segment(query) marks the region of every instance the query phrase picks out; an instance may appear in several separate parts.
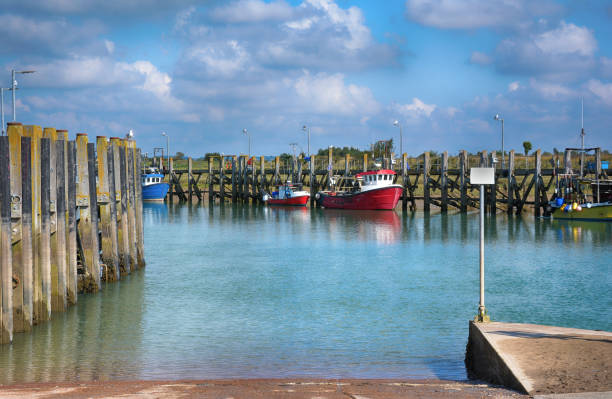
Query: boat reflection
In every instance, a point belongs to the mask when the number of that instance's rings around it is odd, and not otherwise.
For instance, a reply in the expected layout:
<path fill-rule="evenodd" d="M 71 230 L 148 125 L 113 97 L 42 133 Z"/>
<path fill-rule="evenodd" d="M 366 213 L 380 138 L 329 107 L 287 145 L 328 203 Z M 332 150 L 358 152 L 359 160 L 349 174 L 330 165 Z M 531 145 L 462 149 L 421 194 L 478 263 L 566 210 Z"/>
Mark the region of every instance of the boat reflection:
<path fill-rule="evenodd" d="M 357 211 L 347 210 L 321 209 L 319 213 L 321 217 L 328 226 L 330 233 L 341 232 L 345 232 L 348 239 L 355 237 L 361 241 L 371 241 L 383 244 L 389 244 L 397 242 L 401 237 L 402 225 L 401 220 L 395 211 L 365 211 L 361 210 Z"/>

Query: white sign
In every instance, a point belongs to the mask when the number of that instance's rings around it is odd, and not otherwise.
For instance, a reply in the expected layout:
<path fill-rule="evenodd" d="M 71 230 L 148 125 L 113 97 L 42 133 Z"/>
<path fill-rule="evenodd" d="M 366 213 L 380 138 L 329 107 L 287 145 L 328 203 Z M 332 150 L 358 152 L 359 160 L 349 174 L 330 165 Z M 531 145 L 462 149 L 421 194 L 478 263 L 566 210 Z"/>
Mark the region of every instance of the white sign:
<path fill-rule="evenodd" d="M 484 168 L 476 167 L 474 168 L 470 168 L 470 183 L 473 185 L 486 185 L 495 184 L 495 168 Z"/>

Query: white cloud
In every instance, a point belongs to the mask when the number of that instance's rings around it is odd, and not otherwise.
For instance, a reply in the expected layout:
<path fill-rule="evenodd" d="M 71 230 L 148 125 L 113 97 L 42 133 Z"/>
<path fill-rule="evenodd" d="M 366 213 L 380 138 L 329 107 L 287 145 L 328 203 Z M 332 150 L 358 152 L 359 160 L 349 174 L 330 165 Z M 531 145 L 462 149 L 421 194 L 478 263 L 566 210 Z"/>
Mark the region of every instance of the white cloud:
<path fill-rule="evenodd" d="M 527 0 L 406 0 L 406 14 L 408 18 L 424 25 L 447 29 L 472 29 L 486 27 L 508 27 L 515 28 L 529 23 L 531 16 L 535 15 L 556 13 L 560 7 L 548 1 L 531 2 Z"/>
<path fill-rule="evenodd" d="M 571 23 L 565 23 L 565 21 L 561 21 L 560 26 L 556 29 L 542 33 L 534 37 L 533 41 L 538 48 L 545 54 L 578 54 L 584 56 L 592 56 L 597 49 L 597 42 L 591 31 L 585 27 L 579 27 Z"/>
<path fill-rule="evenodd" d="M 155 66 L 148 61 L 138 61 L 132 64 L 127 64 L 127 69 L 132 68 L 146 78 L 140 88 L 155 94 L 160 97 L 165 97 L 170 95 L 170 88 L 171 78 L 165 73 L 160 72 Z"/>
<path fill-rule="evenodd" d="M 240 0 L 228 5 L 216 8 L 210 14 L 217 20 L 233 23 L 258 22 L 266 21 L 283 20 L 290 18 L 293 12 L 292 7 L 282 0 L 274 1 L 269 3 L 259 0 Z"/>
<path fill-rule="evenodd" d="M 394 104 L 393 108 L 402 115 L 410 119 L 416 119 L 420 117 L 430 117 L 432 113 L 437 107 L 435 104 L 427 104 L 418 98 L 414 97 L 411 104 Z"/>
<path fill-rule="evenodd" d="M 104 40 L 104 43 L 107 50 L 108 54 L 113 54 L 115 47 L 115 46 L 114 42 L 108 40 Z"/>
<path fill-rule="evenodd" d="M 600 81 L 595 79 L 591 79 L 587 84 L 587 88 L 594 94 L 602 100 L 605 104 L 612 106 L 612 83 L 604 83 Z"/>
<path fill-rule="evenodd" d="M 220 43 L 211 43 L 203 47 L 195 46 L 189 49 L 187 55 L 187 61 L 191 61 L 195 63 L 196 68 L 204 68 L 209 75 L 216 76 L 230 77 L 241 71 L 245 70 L 250 57 L 246 50 L 235 40 L 230 40 Z"/>
<path fill-rule="evenodd" d="M 492 59 L 489 55 L 477 51 L 473 51 L 470 57 L 470 63 L 474 64 L 483 65 L 487 65 L 491 64 L 493 60 Z"/>
<path fill-rule="evenodd" d="M 511 82 L 508 86 L 508 91 L 511 92 L 517 91 L 520 87 L 521 87 L 519 82 L 517 81 L 513 81 L 515 82 Z"/>
<path fill-rule="evenodd" d="M 371 42 L 371 36 L 369 28 L 365 24 L 365 19 L 360 9 L 354 6 L 345 10 L 341 8 L 331 0 L 307 0 L 308 3 L 317 10 L 322 10 L 333 24 L 346 28 L 351 38 L 344 43 L 345 47 L 350 50 L 356 50 L 366 48 Z"/>
<path fill-rule="evenodd" d="M 369 88 L 352 84 L 346 85 L 344 81 L 344 75 L 338 73 L 332 75 L 321 73 L 314 75 L 305 72 L 303 76 L 297 79 L 294 84 L 295 91 L 299 98 L 311 108 L 318 112 L 326 114 L 362 115 L 370 115 L 378 112 L 380 107 L 374 98 Z"/>
<path fill-rule="evenodd" d="M 530 87 L 537 93 L 541 96 L 547 99 L 552 100 L 562 100 L 574 95 L 574 92 L 569 88 L 561 84 L 543 81 L 539 81 L 535 79 L 530 79 Z"/>

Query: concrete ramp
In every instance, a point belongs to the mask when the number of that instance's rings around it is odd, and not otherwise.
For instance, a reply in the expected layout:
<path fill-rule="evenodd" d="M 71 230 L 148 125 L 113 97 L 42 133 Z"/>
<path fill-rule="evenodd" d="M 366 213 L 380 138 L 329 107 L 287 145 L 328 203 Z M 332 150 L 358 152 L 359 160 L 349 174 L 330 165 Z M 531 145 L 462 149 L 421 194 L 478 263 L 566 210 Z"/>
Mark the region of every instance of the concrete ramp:
<path fill-rule="evenodd" d="M 486 323 L 478 323 L 470 322 L 469 336 L 466 354 L 466 367 L 471 378 L 478 378 L 532 395 L 539 394 L 593 392 L 609 392 L 612 398 L 612 333 L 608 332 L 527 324 L 494 322 Z"/>

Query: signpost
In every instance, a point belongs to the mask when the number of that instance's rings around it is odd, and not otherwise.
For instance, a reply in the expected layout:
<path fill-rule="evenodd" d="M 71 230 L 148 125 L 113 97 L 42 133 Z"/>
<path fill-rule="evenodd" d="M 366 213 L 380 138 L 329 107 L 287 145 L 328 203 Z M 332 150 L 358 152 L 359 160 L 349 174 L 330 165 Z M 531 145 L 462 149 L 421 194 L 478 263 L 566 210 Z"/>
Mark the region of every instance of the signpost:
<path fill-rule="evenodd" d="M 484 185 L 490 185 L 495 184 L 495 168 L 470 168 L 470 183 L 473 185 L 480 185 L 480 244 L 479 248 L 480 252 L 479 260 L 480 266 L 480 300 L 478 310 L 478 314 L 476 318 L 476 322 L 486 322 L 491 321 L 485 309 L 484 290 Z"/>

